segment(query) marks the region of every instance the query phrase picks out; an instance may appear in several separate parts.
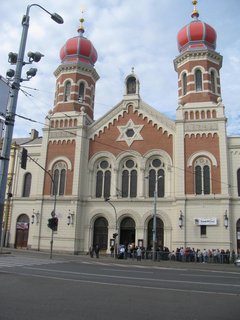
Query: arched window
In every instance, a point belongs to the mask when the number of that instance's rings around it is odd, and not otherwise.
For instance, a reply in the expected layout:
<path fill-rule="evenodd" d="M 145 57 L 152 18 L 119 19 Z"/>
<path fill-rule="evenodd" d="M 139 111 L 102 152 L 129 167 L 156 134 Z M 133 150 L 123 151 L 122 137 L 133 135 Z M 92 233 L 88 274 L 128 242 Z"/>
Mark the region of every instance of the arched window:
<path fill-rule="evenodd" d="M 238 192 L 238 196 L 240 196 L 240 169 L 238 169 L 237 172 L 237 184 Z"/>
<path fill-rule="evenodd" d="M 71 83 L 72 82 L 68 81 L 65 83 L 64 92 L 64 101 L 68 101 L 70 100 L 71 88 Z"/>
<path fill-rule="evenodd" d="M 65 162 L 57 162 L 59 163 L 55 164 L 53 171 L 53 178 L 52 191 L 52 195 L 64 195 L 65 191 L 66 179 L 66 170 L 67 168 Z"/>
<path fill-rule="evenodd" d="M 215 73 L 212 69 L 210 76 L 211 80 L 211 89 L 212 93 L 214 93 L 215 95 L 216 91 L 216 78 Z"/>
<path fill-rule="evenodd" d="M 122 167 L 122 197 L 130 197 L 132 198 L 137 196 L 137 166 L 134 160 L 130 159 L 129 159 L 125 161 Z"/>
<path fill-rule="evenodd" d="M 26 173 L 24 177 L 23 189 L 22 196 L 23 197 L 29 197 L 30 195 L 31 183 L 32 177 L 31 173 Z"/>
<path fill-rule="evenodd" d="M 108 161 L 106 160 L 101 160 L 97 166 L 96 181 L 96 197 L 99 198 L 103 197 L 106 198 L 110 196 L 111 176 L 111 167 Z"/>
<path fill-rule="evenodd" d="M 85 92 L 85 86 L 83 82 L 80 82 L 79 87 L 78 101 L 80 102 L 84 102 Z"/>
<path fill-rule="evenodd" d="M 187 91 L 187 74 L 185 73 L 183 73 L 182 80 L 182 94 L 185 95 L 186 95 Z"/>
<path fill-rule="evenodd" d="M 154 192 L 156 188 L 156 196 L 159 197 L 164 197 L 165 193 L 165 187 L 164 189 L 165 181 L 165 177 L 164 164 L 159 158 L 155 158 L 149 163 L 148 182 L 148 196 L 150 197 L 154 197 Z"/>
<path fill-rule="evenodd" d="M 94 109 L 95 97 L 95 91 L 93 86 L 91 89 L 91 99 L 92 109 Z"/>
<path fill-rule="evenodd" d="M 210 163 L 208 159 L 203 157 L 199 158 L 195 161 L 195 192 L 197 195 L 204 194 L 210 194 L 211 185 L 210 168 Z"/>
<path fill-rule="evenodd" d="M 202 91 L 202 74 L 201 70 L 197 69 L 195 72 L 195 82 L 196 90 L 197 92 Z"/>
<path fill-rule="evenodd" d="M 129 77 L 127 81 L 127 94 L 135 94 L 136 92 L 136 78 L 134 77 Z"/>

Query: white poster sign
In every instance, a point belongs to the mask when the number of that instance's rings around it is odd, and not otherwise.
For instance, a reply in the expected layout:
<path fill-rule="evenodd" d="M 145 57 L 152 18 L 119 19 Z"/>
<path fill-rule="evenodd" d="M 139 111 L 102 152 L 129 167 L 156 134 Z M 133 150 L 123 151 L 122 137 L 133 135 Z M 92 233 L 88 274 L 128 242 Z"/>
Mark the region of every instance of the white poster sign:
<path fill-rule="evenodd" d="M 195 218 L 195 224 L 198 225 L 217 225 L 217 218 L 214 217 L 210 218 L 205 218 L 201 217 L 199 218 Z"/>

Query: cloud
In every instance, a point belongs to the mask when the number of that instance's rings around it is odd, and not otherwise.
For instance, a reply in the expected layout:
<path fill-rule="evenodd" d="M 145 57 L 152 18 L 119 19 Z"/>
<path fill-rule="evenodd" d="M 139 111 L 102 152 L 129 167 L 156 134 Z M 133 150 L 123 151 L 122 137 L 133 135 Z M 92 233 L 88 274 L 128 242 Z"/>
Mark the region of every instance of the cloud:
<path fill-rule="evenodd" d="M 167 0 L 94 0 L 82 1 L 76 5 L 76 1 L 72 0 L 65 1 L 61 0 L 55 1 L 39 0 L 37 3 L 51 12 L 56 12 L 63 16 L 65 24 L 59 25 L 53 22 L 46 13 L 39 8 L 32 7 L 30 13 L 31 17 L 26 51 L 41 51 L 45 56 L 36 66 L 38 70 L 37 76 L 29 82 L 24 82 L 23 86 L 28 86 L 38 90 L 23 88 L 30 96 L 20 92 L 17 109 L 17 113 L 26 116 L 43 123 L 49 109 L 53 107 L 55 84 L 54 71 L 60 63 L 59 52 L 67 39 L 77 35 L 81 13 L 81 7 L 85 7 L 84 18 L 85 36 L 91 40 L 98 52 L 98 61 L 95 66 L 100 76 L 97 86 L 95 108 L 95 120 L 102 116 L 121 100 L 124 92 L 124 80 L 133 67 L 140 81 L 140 94 L 143 100 L 158 110 L 174 119 L 177 106 L 177 75 L 174 70 L 173 61 L 178 54 L 176 35 L 179 30 L 185 25 L 191 21 L 191 14 L 193 7 L 191 1 Z M 221 73 L 222 96 L 228 118 L 228 135 L 239 134 L 239 79 L 240 63 L 239 59 L 240 43 L 237 27 L 240 4 L 239 0 L 222 0 L 216 1 L 202 0 L 198 5 L 201 19 L 214 27 L 218 33 L 217 48 L 224 58 Z M 7 61 L 8 51 L 18 52 L 22 29 L 21 21 L 29 2 L 28 0 L 1 0 L 1 24 L 0 37 L 1 41 L 0 62 L 0 74 L 4 76 L 6 71 L 10 67 Z M 43 125 L 16 118 L 14 136 L 26 136 L 31 129 L 36 127 L 41 133 Z M 24 66 L 23 75 L 28 66 Z"/>

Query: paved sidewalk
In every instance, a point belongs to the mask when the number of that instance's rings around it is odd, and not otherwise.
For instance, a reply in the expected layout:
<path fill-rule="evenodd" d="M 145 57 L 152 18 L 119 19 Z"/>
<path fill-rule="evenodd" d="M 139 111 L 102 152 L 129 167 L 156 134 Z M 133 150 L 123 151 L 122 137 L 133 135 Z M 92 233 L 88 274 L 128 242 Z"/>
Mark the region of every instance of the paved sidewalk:
<path fill-rule="evenodd" d="M 204 271 L 209 272 L 222 272 L 224 271 L 229 272 L 240 273 L 240 267 L 238 267 L 233 264 L 225 264 L 190 262 L 182 262 L 166 260 L 157 261 L 142 259 L 141 261 L 137 261 L 137 259 L 127 258 L 129 259 L 118 259 L 111 257 L 108 255 L 102 255 L 98 258 L 94 257 L 92 258 L 86 254 L 75 255 L 71 254 L 57 253 L 53 251 L 53 260 L 76 261 L 87 261 L 93 263 L 95 262 L 100 263 L 100 262 L 105 263 L 123 265 L 134 265 L 139 266 L 164 268 L 175 269 L 191 269 Z M 3 248 L 2 253 L 0 255 L 0 259 L 4 259 L 4 256 L 12 255 L 16 256 L 21 255 L 19 256 L 33 257 L 41 259 L 49 259 L 49 252 L 42 252 L 31 250 L 12 249 L 8 248 Z"/>
<path fill-rule="evenodd" d="M 110 263 L 114 263 L 126 265 L 126 264 L 133 265 L 155 267 L 169 268 L 170 270 L 171 268 L 178 269 L 193 269 L 197 270 L 197 269 L 209 271 L 213 271 L 218 272 L 216 271 L 236 272 L 240 274 L 240 267 L 238 267 L 233 264 L 220 264 L 210 263 L 188 262 L 184 262 L 165 260 L 158 261 L 148 260 L 142 259 L 141 261 L 137 261 L 137 259 L 127 258 L 129 259 L 115 259 L 111 257 L 107 256 L 100 256 L 100 258 L 99 259 L 93 258 L 89 258 L 89 260 L 98 260 Z"/>

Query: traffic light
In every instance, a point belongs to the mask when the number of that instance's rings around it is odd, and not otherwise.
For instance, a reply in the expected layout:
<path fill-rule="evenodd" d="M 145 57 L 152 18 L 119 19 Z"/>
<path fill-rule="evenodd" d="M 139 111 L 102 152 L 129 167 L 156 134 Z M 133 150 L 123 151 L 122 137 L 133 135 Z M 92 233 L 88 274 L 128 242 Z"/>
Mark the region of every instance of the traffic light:
<path fill-rule="evenodd" d="M 113 236 L 113 237 L 115 240 L 118 235 L 118 233 L 114 233 Z"/>
<path fill-rule="evenodd" d="M 21 159 L 21 167 L 22 169 L 26 169 L 26 168 L 28 153 L 27 148 L 26 150 L 23 146 L 22 150 Z"/>
<path fill-rule="evenodd" d="M 54 218 L 49 218 L 48 221 L 48 227 L 54 231 L 57 231 L 58 223 L 58 218 L 56 217 L 52 217 Z"/>

